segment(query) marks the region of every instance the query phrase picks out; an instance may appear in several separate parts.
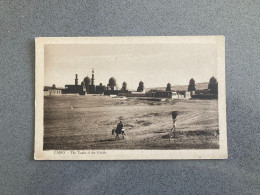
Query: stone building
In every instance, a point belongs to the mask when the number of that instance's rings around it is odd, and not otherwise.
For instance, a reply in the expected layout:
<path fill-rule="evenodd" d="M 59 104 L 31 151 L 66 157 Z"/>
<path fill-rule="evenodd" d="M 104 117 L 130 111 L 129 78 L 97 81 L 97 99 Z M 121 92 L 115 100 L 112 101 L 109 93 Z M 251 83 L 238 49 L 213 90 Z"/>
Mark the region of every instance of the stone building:
<path fill-rule="evenodd" d="M 78 85 L 78 76 L 76 73 L 75 80 L 75 85 L 65 85 L 65 88 L 64 93 L 67 94 L 75 94 L 84 95 L 86 94 L 86 90 L 85 86 L 81 85 Z"/>
<path fill-rule="evenodd" d="M 55 95 L 61 95 L 62 94 L 62 90 L 60 89 L 47 89 L 49 90 L 44 90 L 44 96 Z"/>
<path fill-rule="evenodd" d="M 57 95 L 61 95 L 62 94 L 62 90 L 64 89 L 55 88 L 57 87 L 54 85 L 51 87 L 45 86 L 44 89 L 44 96 Z"/>
<path fill-rule="evenodd" d="M 87 95 L 88 94 L 100 94 L 104 93 L 105 90 L 106 92 L 106 86 L 102 85 L 102 83 L 98 84 L 100 85 L 95 85 L 94 69 L 92 69 L 92 74 L 91 79 L 87 76 L 86 76 L 81 84 L 81 85 L 85 87 Z"/>

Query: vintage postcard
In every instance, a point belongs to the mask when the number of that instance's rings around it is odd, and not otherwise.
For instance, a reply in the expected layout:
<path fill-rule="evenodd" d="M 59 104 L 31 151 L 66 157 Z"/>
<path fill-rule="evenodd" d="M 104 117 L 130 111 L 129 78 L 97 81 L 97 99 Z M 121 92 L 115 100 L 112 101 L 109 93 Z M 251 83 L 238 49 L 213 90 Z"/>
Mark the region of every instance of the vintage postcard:
<path fill-rule="evenodd" d="M 227 159 L 226 108 L 225 81 L 225 36 L 181 36 L 173 37 L 167 36 L 165 37 L 44 37 L 36 38 L 35 115 L 35 150 L 34 159 L 39 160 L 154 160 L 187 159 Z"/>

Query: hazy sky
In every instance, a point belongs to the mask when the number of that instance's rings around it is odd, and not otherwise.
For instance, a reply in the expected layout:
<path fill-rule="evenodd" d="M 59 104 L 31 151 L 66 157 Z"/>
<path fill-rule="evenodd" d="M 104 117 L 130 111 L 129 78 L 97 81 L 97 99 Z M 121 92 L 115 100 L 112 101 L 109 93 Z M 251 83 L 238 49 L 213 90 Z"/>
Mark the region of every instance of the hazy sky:
<path fill-rule="evenodd" d="M 209 81 L 210 77 L 215 76 L 217 79 L 217 55 L 216 44 L 94 44 L 66 45 L 61 44 L 57 45 L 45 45 L 45 52 L 44 85 L 49 86 L 55 83 L 57 87 L 63 87 L 67 84 L 74 84 L 75 74 L 78 74 L 79 84 L 87 76 L 91 77 L 92 67 L 95 71 L 95 84 L 98 85 L 100 83 L 107 85 L 110 77 L 114 77 L 121 88 L 123 81 L 126 81 L 129 89 L 137 89 L 139 81 L 143 80 L 145 88 L 156 87 L 166 87 L 168 82 L 174 85 L 187 85 L 190 79 L 194 78 L 196 83 Z"/>

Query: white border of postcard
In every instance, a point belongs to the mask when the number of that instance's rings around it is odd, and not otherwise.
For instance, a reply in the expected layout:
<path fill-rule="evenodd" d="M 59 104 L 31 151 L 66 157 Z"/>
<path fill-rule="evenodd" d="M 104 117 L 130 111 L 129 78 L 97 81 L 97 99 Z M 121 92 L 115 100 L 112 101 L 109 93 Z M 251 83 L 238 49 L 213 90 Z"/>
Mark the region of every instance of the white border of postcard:
<path fill-rule="evenodd" d="M 224 36 L 164 36 L 157 36 L 153 37 L 40 37 L 35 39 L 36 60 L 35 71 L 35 144 L 34 159 L 37 160 L 159 160 L 182 159 L 226 159 L 228 155 L 227 152 L 227 142 L 226 119 L 226 105 L 225 82 L 225 40 Z M 43 134 L 44 130 L 43 121 L 43 107 L 44 97 L 43 93 L 44 79 L 44 45 L 47 44 L 137 44 L 176 43 L 180 44 L 191 43 L 215 43 L 217 50 L 218 81 L 219 93 L 218 105 L 219 117 L 219 142 L 220 146 L 219 149 L 200 149 L 178 150 L 99 150 L 43 150 Z"/>

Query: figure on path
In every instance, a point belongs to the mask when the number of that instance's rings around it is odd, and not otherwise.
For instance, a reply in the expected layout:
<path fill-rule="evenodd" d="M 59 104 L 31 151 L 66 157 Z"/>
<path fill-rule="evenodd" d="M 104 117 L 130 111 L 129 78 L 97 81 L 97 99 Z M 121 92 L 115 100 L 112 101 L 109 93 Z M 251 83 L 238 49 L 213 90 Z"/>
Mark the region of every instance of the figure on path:
<path fill-rule="evenodd" d="M 172 131 L 176 131 L 176 124 L 178 112 L 177 111 L 173 111 L 172 113 L 173 127 L 171 130 Z"/>
<path fill-rule="evenodd" d="M 124 138 L 124 134 L 125 136 L 122 122 L 120 119 L 120 122 L 119 122 L 115 131 L 116 135 L 116 139 L 119 138 L 119 134 L 122 134 L 123 140 Z"/>

